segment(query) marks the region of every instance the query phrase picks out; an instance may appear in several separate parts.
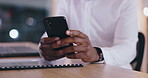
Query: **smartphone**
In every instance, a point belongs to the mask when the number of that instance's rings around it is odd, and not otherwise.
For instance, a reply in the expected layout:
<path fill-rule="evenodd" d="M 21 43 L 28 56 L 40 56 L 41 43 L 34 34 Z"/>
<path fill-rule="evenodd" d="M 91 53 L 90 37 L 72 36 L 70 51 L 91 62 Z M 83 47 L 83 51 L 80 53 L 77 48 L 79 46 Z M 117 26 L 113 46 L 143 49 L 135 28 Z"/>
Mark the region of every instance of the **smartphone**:
<path fill-rule="evenodd" d="M 47 33 L 48 37 L 60 37 L 60 39 L 63 39 L 71 36 L 66 35 L 66 31 L 68 30 L 68 25 L 66 21 L 66 18 L 63 16 L 60 16 L 56 17 L 47 17 L 43 19 L 43 22 L 45 30 Z M 69 46 L 73 46 L 72 42 L 71 44 L 70 44 L 66 46 L 55 49 L 56 50 L 62 49 L 68 47 Z M 72 53 L 67 53 L 70 54 L 74 54 Z"/>
<path fill-rule="evenodd" d="M 70 36 L 66 35 L 66 31 L 68 30 L 68 26 L 66 20 L 67 19 L 63 16 L 59 16 L 55 17 L 47 17 L 43 19 L 43 21 L 44 27 L 47 33 L 48 37 L 60 37 L 62 39 L 69 37 Z"/>

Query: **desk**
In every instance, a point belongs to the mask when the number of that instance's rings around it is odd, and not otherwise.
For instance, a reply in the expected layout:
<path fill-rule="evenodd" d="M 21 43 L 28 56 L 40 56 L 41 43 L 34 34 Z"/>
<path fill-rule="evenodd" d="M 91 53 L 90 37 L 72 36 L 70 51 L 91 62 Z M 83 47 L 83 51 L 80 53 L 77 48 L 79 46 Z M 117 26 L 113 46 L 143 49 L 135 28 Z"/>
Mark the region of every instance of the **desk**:
<path fill-rule="evenodd" d="M 122 68 L 109 65 L 101 64 L 89 64 L 83 67 L 69 68 L 58 68 L 42 69 L 37 69 L 21 70 L 14 70 L 4 71 L 0 71 L 0 78 L 148 78 L 148 74 L 135 71 L 131 70 L 125 69 Z"/>

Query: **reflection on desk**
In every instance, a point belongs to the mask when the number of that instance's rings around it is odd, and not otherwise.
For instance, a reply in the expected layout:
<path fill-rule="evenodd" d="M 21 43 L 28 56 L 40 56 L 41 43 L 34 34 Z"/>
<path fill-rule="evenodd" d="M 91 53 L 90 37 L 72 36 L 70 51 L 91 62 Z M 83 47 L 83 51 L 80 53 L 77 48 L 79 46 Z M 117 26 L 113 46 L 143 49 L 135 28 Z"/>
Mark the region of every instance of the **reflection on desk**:
<path fill-rule="evenodd" d="M 14 78 L 148 78 L 148 74 L 135 71 L 122 68 L 109 65 L 103 64 L 88 64 L 83 67 L 69 68 L 55 68 L 43 69 L 39 69 L 23 70 L 18 70 L 4 71 L 0 71 L 0 78 L 11 78 L 9 77 Z M 80 61 L 79 59 L 78 62 Z M 74 61 L 76 61 L 75 59 Z"/>

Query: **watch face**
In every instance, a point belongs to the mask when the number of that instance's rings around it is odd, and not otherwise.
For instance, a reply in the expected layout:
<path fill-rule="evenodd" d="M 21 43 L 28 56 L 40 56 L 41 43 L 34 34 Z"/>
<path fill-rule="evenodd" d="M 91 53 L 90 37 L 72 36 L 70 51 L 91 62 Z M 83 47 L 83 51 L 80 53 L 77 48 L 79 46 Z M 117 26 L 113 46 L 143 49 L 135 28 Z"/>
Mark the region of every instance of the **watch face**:
<path fill-rule="evenodd" d="M 94 48 L 96 49 L 99 56 L 99 60 L 97 61 L 103 61 L 104 59 L 103 54 L 101 48 L 95 47 Z"/>

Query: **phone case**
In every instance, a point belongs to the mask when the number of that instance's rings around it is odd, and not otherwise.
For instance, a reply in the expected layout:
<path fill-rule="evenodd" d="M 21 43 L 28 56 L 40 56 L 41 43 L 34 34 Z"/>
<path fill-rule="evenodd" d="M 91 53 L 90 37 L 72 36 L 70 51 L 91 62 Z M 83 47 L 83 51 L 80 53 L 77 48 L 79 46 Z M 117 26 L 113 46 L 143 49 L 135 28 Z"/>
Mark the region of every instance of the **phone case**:
<path fill-rule="evenodd" d="M 66 18 L 62 16 L 57 16 L 59 17 L 47 17 L 43 19 L 44 26 L 47 33 L 48 37 L 60 37 L 62 39 L 68 37 L 70 37 L 66 35 L 66 30 L 68 30 L 68 26 L 66 20 Z"/>

